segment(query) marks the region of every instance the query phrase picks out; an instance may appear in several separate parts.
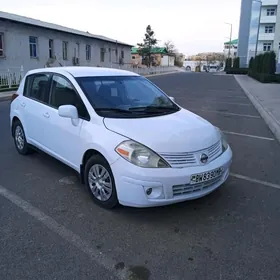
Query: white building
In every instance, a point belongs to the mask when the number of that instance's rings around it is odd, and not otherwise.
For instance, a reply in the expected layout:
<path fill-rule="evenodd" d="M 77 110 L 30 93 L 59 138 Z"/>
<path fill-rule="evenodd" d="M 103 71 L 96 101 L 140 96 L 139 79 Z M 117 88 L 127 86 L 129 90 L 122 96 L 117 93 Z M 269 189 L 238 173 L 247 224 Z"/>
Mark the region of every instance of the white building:
<path fill-rule="evenodd" d="M 0 11 L 0 69 L 12 69 L 19 68 L 23 66 L 24 72 L 32 69 L 45 67 L 58 66 L 74 66 L 72 65 L 91 66 L 118 67 L 119 64 L 131 63 L 131 56 L 130 51 L 132 45 L 120 42 L 113 39 L 98 35 L 94 35 L 89 33 L 37 20 Z"/>
<path fill-rule="evenodd" d="M 250 58 L 258 54 L 268 51 L 275 51 L 278 62 L 278 69 L 280 69 L 280 5 L 279 0 L 242 0 L 240 20 L 238 50 L 238 55 L 240 58 L 241 66 L 247 66 Z"/>

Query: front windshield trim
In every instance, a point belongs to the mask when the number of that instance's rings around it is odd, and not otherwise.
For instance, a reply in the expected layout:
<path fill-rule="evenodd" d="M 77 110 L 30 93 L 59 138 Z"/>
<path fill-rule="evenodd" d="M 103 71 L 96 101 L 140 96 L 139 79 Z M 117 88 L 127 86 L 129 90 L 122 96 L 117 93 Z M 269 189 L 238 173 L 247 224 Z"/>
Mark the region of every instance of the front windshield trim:
<path fill-rule="evenodd" d="M 128 75 L 130 76 L 93 76 L 77 77 L 75 78 L 78 84 L 97 115 L 104 117 L 115 118 L 121 117 L 125 114 L 125 118 L 139 118 L 139 113 L 142 112 L 141 117 L 157 116 L 161 115 L 172 114 L 182 109 L 172 100 L 171 100 L 167 94 L 156 85 L 146 78 L 141 76 Z M 136 100 L 140 102 L 139 106 L 131 103 L 127 104 L 121 102 L 121 106 L 117 107 L 112 106 L 111 110 L 98 110 L 104 108 L 110 109 L 111 106 L 106 105 L 100 106 L 96 100 L 93 100 L 93 96 L 105 98 L 108 95 L 98 95 L 101 86 L 106 87 L 106 85 L 110 87 L 111 92 L 108 97 L 113 99 L 112 96 L 112 88 L 116 87 L 120 85 L 124 88 L 116 89 L 118 91 L 117 96 L 120 94 L 125 96 L 126 100 L 128 97 L 131 102 L 131 93 L 134 93 L 133 88 L 134 86 L 136 90 L 136 96 L 141 100 Z M 157 105 L 154 107 L 163 107 L 156 112 L 149 110 L 142 111 L 136 110 L 129 111 L 129 108 L 141 107 L 138 109 L 145 107 L 151 107 Z M 141 102 L 146 102 L 145 98 L 150 95 L 144 93 L 151 91 L 152 98 L 156 98 L 152 102 L 156 101 L 162 104 L 151 103 L 143 104 Z M 95 95 L 90 96 L 89 85 L 95 88 L 93 91 Z M 130 83 L 134 80 L 138 80 L 144 84 L 138 83 Z M 130 112 L 129 116 L 125 113 L 125 109 Z M 147 88 L 143 90 L 142 86 Z M 106 83 L 106 81 L 111 82 L 113 83 Z M 109 103 L 112 101 L 109 98 Z"/>

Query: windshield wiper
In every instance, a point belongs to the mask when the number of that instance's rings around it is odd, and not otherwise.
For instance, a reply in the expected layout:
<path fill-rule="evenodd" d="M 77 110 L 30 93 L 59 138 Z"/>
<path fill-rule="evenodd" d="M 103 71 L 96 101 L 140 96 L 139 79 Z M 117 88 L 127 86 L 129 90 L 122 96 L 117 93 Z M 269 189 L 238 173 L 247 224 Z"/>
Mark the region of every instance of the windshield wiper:
<path fill-rule="evenodd" d="M 127 113 L 129 114 L 134 113 L 130 111 L 125 109 L 115 108 L 107 108 L 103 107 L 105 108 L 95 108 L 94 110 L 98 112 L 103 111 L 116 112 L 123 113 Z"/>
<path fill-rule="evenodd" d="M 146 112 L 156 112 L 169 111 L 173 111 L 174 109 L 174 111 L 178 110 L 178 108 L 174 106 L 153 106 L 151 105 L 149 106 L 133 107 L 129 108 L 129 111 L 133 111 Z"/>

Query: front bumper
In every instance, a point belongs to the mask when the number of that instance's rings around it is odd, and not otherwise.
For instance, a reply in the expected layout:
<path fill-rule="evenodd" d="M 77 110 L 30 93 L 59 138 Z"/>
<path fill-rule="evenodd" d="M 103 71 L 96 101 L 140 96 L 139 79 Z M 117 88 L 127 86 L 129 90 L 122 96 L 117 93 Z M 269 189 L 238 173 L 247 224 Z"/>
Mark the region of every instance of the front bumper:
<path fill-rule="evenodd" d="M 122 158 L 120 158 L 110 166 L 114 175 L 116 187 L 119 203 L 126 206 L 139 207 L 149 207 L 166 205 L 194 199 L 202 197 L 212 192 L 225 182 L 229 175 L 229 170 L 232 159 L 232 152 L 230 146 L 226 151 L 213 161 L 206 165 L 184 168 L 141 168 L 134 165 Z M 197 185 L 189 185 L 191 175 L 205 172 L 213 170 L 220 167 L 223 167 L 224 172 L 219 178 L 207 183 L 201 183 Z M 152 188 L 152 193 L 148 196 L 146 192 L 148 188 Z"/>

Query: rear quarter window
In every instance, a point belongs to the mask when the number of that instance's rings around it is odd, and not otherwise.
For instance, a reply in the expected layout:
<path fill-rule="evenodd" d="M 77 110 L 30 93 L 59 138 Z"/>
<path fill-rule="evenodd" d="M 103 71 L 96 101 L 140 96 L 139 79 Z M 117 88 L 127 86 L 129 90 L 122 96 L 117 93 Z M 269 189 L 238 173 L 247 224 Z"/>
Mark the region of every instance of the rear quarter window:
<path fill-rule="evenodd" d="M 49 92 L 50 80 L 51 74 L 49 73 L 37 73 L 39 74 L 35 74 L 27 76 L 25 80 L 24 92 L 24 96 L 25 96 L 30 98 L 44 103 L 48 103 L 49 96 Z"/>

